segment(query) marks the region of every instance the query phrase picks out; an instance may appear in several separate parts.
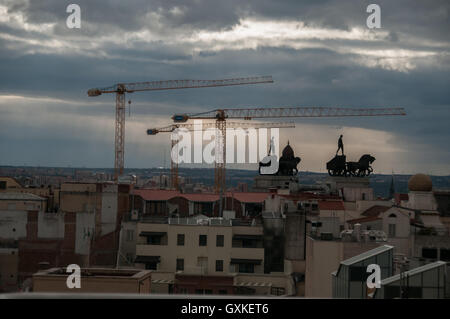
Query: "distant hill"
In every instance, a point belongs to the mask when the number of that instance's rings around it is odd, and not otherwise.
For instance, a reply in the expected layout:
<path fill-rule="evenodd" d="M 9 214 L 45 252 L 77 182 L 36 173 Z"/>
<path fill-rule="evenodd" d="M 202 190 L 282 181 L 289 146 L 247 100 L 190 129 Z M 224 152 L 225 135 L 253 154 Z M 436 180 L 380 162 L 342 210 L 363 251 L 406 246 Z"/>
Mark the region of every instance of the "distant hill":
<path fill-rule="evenodd" d="M 114 170 L 110 168 L 92 168 L 60 167 L 32 167 L 10 166 L 0 166 L 0 176 L 33 177 L 42 175 L 57 176 L 76 176 L 74 175 L 81 172 L 92 173 L 103 173 L 113 174 Z M 186 178 L 192 183 L 202 183 L 206 185 L 213 185 L 214 181 L 214 168 L 185 168 L 179 167 L 179 175 Z M 249 189 L 253 186 L 254 177 L 258 175 L 257 171 L 232 169 L 227 169 L 227 186 L 237 186 L 239 182 L 248 183 Z M 371 176 L 371 185 L 373 188 L 376 196 L 388 197 L 392 175 L 375 174 Z M 139 168 L 126 168 L 124 174 L 134 174 L 141 178 L 149 178 L 160 175 L 170 175 L 170 169 L 166 168 L 149 168 L 145 169 Z M 301 171 L 299 174 L 299 180 L 301 184 L 308 185 L 318 184 L 327 178 L 329 174 L 323 173 L 309 172 Z M 407 184 L 411 175 L 398 175 L 397 173 L 394 177 L 394 183 L 395 191 L 399 193 L 404 193 L 408 191 Z M 450 189 L 450 176 L 431 176 L 434 189 Z"/>

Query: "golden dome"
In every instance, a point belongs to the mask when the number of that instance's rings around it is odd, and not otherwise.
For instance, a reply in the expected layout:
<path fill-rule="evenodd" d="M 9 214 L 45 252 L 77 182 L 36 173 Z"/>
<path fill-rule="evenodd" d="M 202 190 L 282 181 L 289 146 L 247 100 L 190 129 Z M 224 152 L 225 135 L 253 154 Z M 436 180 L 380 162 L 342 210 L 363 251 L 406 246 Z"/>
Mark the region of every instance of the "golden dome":
<path fill-rule="evenodd" d="M 416 174 L 411 177 L 408 182 L 408 187 L 409 191 L 417 191 L 428 192 L 432 191 L 432 182 L 431 178 L 427 175 L 423 174 Z"/>

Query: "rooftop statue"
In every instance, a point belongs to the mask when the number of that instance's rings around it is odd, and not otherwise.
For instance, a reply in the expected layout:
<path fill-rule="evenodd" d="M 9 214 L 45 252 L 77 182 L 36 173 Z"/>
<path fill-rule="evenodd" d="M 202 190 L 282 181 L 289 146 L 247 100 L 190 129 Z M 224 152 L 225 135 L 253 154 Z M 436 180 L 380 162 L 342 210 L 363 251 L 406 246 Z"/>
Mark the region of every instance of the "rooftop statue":
<path fill-rule="evenodd" d="M 295 157 L 293 150 L 289 144 L 283 149 L 282 154 L 279 161 L 277 161 L 277 156 L 273 153 L 274 147 L 273 140 L 272 138 L 268 156 L 267 155 L 259 164 L 259 171 L 260 175 L 267 175 L 290 176 L 295 176 L 298 172 L 297 166 L 301 161 L 300 157 Z"/>
<path fill-rule="evenodd" d="M 342 153 L 343 156 L 344 154 L 344 147 L 342 137 L 343 139 L 343 135 L 340 135 L 338 142 L 338 148 L 336 152 L 336 156 L 338 153 L 340 149 Z"/>
<path fill-rule="evenodd" d="M 369 154 L 362 155 L 358 162 L 346 162 L 346 157 L 344 154 L 344 148 L 341 135 L 338 142 L 338 149 L 336 153 L 335 157 L 326 164 L 327 169 L 330 176 L 352 176 L 361 177 L 368 176 L 374 171 L 370 165 L 375 161 L 375 158 Z M 342 150 L 342 155 L 338 155 L 339 150 Z"/>

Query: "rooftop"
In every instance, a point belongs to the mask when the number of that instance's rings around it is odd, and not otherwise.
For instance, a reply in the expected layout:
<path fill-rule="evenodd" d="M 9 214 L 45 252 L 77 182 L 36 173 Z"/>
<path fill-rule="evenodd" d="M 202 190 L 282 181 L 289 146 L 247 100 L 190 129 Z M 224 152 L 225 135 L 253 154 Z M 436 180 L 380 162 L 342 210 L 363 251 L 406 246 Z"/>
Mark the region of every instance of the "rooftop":
<path fill-rule="evenodd" d="M 407 276 L 411 276 L 430 270 L 438 267 L 445 266 L 447 263 L 443 261 L 437 261 L 432 263 L 424 265 L 402 273 L 403 274 L 398 274 L 391 277 L 385 279 L 381 281 L 381 285 L 386 285 L 399 280 L 401 279 L 401 275 L 403 277 Z"/>
<path fill-rule="evenodd" d="M 361 223 L 370 222 L 378 220 L 382 219 L 381 218 L 377 216 L 366 216 L 368 217 L 363 217 L 350 220 L 347 221 L 347 223 L 352 224 Z"/>
<path fill-rule="evenodd" d="M 377 216 L 382 213 L 390 209 L 391 208 L 390 206 L 374 205 L 363 212 L 362 215 L 367 216 Z"/>
<path fill-rule="evenodd" d="M 351 265 L 377 255 L 384 252 L 391 250 L 393 250 L 394 246 L 387 245 L 383 245 L 381 246 L 380 246 L 370 250 L 363 253 L 350 258 L 341 262 L 342 265 L 350 266 Z"/>
<path fill-rule="evenodd" d="M 198 202 L 214 202 L 219 201 L 220 197 L 218 194 L 208 193 L 182 193 L 176 190 L 145 189 L 134 189 L 132 194 L 140 196 L 147 201 L 166 201 L 178 197 L 183 198 L 189 201 Z M 259 203 L 263 202 L 271 194 L 266 192 L 227 192 L 224 197 L 234 198 L 239 201 L 243 203 Z"/>
<path fill-rule="evenodd" d="M 37 201 L 43 201 L 46 199 L 39 196 L 33 194 L 27 193 L 7 192 L 1 192 L 0 195 L 0 200 L 18 200 Z"/>
<path fill-rule="evenodd" d="M 332 211 L 341 210 L 345 210 L 344 205 L 342 201 L 319 201 L 318 204 L 319 210 L 334 210 Z"/>
<path fill-rule="evenodd" d="M 81 268 L 81 277 L 109 277 L 136 278 L 140 278 L 150 274 L 152 271 L 144 270 L 123 269 L 103 268 Z M 32 276 L 62 276 L 67 277 L 66 268 L 50 268 L 52 269 L 43 270 L 36 273 Z"/>

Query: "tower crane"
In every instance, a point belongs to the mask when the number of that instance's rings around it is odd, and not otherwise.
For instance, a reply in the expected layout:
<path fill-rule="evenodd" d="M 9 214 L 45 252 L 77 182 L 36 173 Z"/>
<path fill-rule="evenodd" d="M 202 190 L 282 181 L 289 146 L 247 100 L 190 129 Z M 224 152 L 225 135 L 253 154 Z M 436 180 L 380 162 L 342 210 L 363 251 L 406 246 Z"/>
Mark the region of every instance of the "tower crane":
<path fill-rule="evenodd" d="M 227 122 L 227 128 L 240 128 L 245 129 L 250 127 L 253 128 L 295 128 L 295 122 L 283 122 L 275 123 L 263 122 L 259 123 L 239 122 Z M 191 123 L 178 123 L 159 128 L 147 129 L 147 135 L 156 135 L 160 133 L 170 133 L 174 132 L 179 129 L 183 128 L 189 131 L 195 131 L 196 129 L 195 124 Z M 179 186 L 178 179 L 178 158 L 174 159 L 172 157 L 171 162 L 171 187 L 178 190 Z M 216 127 L 215 122 L 207 122 L 202 124 L 202 130 Z M 175 147 L 175 153 L 178 157 L 178 144 L 176 139 L 171 139 L 171 147 L 172 151 Z"/>
<path fill-rule="evenodd" d="M 215 80 L 180 80 L 158 81 L 130 83 L 120 83 L 109 87 L 88 89 L 87 95 L 92 97 L 108 93 L 116 93 L 115 134 L 115 180 L 117 181 L 119 176 L 123 174 L 124 164 L 125 123 L 125 94 L 142 91 L 169 90 L 174 89 L 197 88 L 212 87 L 267 83 L 273 83 L 272 76 L 262 76 L 258 77 L 253 77 Z"/>
<path fill-rule="evenodd" d="M 328 117 L 370 116 L 399 116 L 406 115 L 404 108 L 395 107 L 393 108 L 354 108 L 332 107 L 262 107 L 258 108 L 217 109 L 205 112 L 192 114 L 175 114 L 171 119 L 176 123 L 184 123 L 191 119 L 215 119 L 216 127 L 216 140 L 215 185 L 216 192 L 221 193 L 225 190 L 225 166 L 226 148 L 225 146 L 227 119 L 242 119 L 246 120 L 270 118 L 305 118 Z"/>

